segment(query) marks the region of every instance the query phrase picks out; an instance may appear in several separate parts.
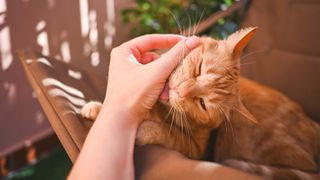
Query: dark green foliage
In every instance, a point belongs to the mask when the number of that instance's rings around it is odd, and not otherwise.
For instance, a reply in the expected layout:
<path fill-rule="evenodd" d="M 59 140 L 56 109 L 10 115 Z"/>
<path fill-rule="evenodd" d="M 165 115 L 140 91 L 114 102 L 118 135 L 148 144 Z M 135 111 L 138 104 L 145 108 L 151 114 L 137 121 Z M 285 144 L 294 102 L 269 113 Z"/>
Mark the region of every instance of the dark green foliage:
<path fill-rule="evenodd" d="M 132 37 L 144 34 L 155 33 L 174 33 L 179 34 L 183 30 L 198 23 L 201 20 L 205 19 L 215 12 L 222 10 L 233 4 L 236 0 L 136 0 L 136 6 L 131 8 L 124 9 L 122 12 L 122 19 L 124 23 L 133 23 L 135 26 L 131 30 Z M 209 30 L 204 33 L 219 38 L 225 38 L 229 34 L 233 32 L 238 28 L 239 18 L 237 14 L 225 19 L 220 19 L 217 25 L 216 25 Z M 194 32 L 190 32 L 191 35 Z"/>
<path fill-rule="evenodd" d="M 8 180 L 61 180 L 66 179 L 67 176 L 71 168 L 72 164 L 67 155 L 64 151 L 60 150 L 57 152 L 52 154 L 48 157 L 44 159 L 41 160 L 35 164 L 30 166 L 28 166 L 12 174 L 7 177 Z"/>

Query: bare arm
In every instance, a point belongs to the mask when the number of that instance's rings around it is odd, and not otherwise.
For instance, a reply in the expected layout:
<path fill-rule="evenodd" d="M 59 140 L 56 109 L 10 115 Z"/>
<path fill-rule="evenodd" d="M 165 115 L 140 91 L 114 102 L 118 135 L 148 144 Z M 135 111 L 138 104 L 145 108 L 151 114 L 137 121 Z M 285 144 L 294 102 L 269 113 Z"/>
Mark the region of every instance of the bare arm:
<path fill-rule="evenodd" d="M 128 123 L 128 121 L 131 117 L 124 110 L 112 107 L 107 104 L 104 104 L 98 117 L 88 135 L 80 155 L 69 177 L 71 179 L 134 179 L 133 164 L 133 153 L 136 131 L 138 124 L 136 123 Z M 135 122 L 133 118 L 130 122 Z"/>

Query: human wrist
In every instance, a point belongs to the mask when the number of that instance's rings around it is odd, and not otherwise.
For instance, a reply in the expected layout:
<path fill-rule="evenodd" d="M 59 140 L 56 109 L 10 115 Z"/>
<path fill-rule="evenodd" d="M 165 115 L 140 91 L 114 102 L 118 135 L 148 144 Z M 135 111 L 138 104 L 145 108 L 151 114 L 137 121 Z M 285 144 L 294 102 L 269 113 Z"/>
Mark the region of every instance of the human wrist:
<path fill-rule="evenodd" d="M 140 118 L 132 109 L 125 105 L 121 105 L 121 104 L 104 101 L 102 105 L 101 110 L 97 119 L 105 122 L 110 125 L 118 125 L 123 126 L 127 128 L 138 128 L 140 122 L 141 122 Z"/>

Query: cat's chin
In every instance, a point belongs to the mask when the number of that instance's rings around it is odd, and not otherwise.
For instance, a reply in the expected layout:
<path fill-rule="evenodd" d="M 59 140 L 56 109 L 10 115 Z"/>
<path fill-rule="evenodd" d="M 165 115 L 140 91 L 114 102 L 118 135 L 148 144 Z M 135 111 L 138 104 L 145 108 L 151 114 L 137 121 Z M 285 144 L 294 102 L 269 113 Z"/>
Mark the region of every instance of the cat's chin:
<path fill-rule="evenodd" d="M 161 104 L 167 107 L 170 107 L 171 105 L 169 100 L 163 100 L 159 99 L 160 104 Z"/>
<path fill-rule="evenodd" d="M 167 110 L 168 112 L 170 110 L 172 106 L 170 102 L 171 101 L 164 101 L 160 99 L 158 101 L 158 105 L 161 105 L 159 106 Z"/>

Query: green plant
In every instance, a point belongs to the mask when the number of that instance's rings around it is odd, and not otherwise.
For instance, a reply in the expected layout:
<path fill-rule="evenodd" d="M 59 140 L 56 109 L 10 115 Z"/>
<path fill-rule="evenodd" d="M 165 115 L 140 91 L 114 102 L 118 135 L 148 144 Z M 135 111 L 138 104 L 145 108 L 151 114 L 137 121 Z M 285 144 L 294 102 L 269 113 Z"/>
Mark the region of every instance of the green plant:
<path fill-rule="evenodd" d="M 213 13 L 228 7 L 233 4 L 236 0 L 136 0 L 136 6 L 122 10 L 122 21 L 127 24 L 129 23 L 134 24 L 134 28 L 131 29 L 131 35 L 135 36 L 152 33 L 181 33 L 181 31 L 186 29 L 191 26 L 193 26 L 200 21 L 206 18 Z M 213 27 L 211 31 L 206 31 L 206 34 L 222 38 L 231 33 L 238 27 L 238 15 L 234 15 L 232 18 L 220 19 L 217 25 Z"/>

